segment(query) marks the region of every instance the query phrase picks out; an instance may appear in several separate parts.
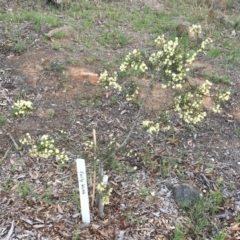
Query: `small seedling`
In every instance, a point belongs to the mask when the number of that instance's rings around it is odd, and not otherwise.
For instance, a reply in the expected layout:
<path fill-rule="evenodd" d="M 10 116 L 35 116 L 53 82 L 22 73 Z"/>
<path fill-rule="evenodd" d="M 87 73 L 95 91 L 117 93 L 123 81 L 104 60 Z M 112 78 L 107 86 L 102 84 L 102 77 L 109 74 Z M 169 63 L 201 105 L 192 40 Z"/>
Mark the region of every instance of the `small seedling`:
<path fill-rule="evenodd" d="M 140 196 L 145 196 L 149 195 L 149 191 L 148 188 L 144 187 L 141 187 L 139 190 Z"/>
<path fill-rule="evenodd" d="M 80 232 L 79 228 L 75 228 L 73 231 L 72 236 L 72 240 L 80 240 L 81 239 L 80 235 L 81 231 Z"/>
<path fill-rule="evenodd" d="M 30 184 L 28 183 L 30 182 L 25 181 L 24 182 L 19 184 L 16 190 L 16 193 L 19 198 L 24 198 L 33 197 L 35 195 L 33 190 Z"/>
<path fill-rule="evenodd" d="M 62 47 L 62 45 L 60 44 L 52 44 L 53 51 L 54 50 L 59 51 Z"/>

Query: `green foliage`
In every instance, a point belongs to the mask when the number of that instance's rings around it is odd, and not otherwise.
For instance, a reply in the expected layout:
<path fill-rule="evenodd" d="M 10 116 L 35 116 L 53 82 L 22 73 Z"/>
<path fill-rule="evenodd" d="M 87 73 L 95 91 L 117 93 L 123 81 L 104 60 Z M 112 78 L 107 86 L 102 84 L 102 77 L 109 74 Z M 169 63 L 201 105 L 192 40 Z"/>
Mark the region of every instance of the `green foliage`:
<path fill-rule="evenodd" d="M 178 225 L 177 225 L 174 231 L 174 236 L 173 240 L 184 240 L 185 238 L 185 236 L 186 232 L 182 226 Z"/>
<path fill-rule="evenodd" d="M 213 239 L 216 240 L 226 240 L 227 234 L 226 235 L 225 231 L 221 231 L 215 235 Z"/>

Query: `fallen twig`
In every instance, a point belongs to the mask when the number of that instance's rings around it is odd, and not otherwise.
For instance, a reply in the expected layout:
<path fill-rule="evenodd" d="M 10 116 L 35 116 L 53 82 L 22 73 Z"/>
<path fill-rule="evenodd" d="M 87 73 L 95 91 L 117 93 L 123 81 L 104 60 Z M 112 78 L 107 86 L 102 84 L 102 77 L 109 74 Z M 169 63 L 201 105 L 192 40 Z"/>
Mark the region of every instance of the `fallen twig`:
<path fill-rule="evenodd" d="M 10 240 L 10 238 L 12 235 L 14 227 L 14 221 L 13 219 L 11 226 L 11 228 L 10 228 L 8 233 L 6 237 L 3 238 L 3 240 Z"/>
<path fill-rule="evenodd" d="M 11 134 L 9 132 L 8 134 L 14 145 L 17 150 L 19 149 L 19 146 L 18 145 Z"/>
<path fill-rule="evenodd" d="M 7 156 L 12 146 L 12 144 L 7 150 L 4 155 L 3 157 L 0 161 L 1 164 L 2 162 Z"/>

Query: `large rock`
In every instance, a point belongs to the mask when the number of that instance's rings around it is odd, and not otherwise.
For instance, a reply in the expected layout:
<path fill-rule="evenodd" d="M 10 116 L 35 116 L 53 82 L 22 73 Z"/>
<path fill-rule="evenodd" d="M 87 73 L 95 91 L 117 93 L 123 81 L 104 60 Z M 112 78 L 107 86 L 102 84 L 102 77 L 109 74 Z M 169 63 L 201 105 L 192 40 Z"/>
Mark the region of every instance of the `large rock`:
<path fill-rule="evenodd" d="M 201 192 L 195 187 L 188 183 L 180 183 L 182 184 L 178 184 L 174 185 L 171 187 L 174 200 L 181 206 L 193 206 L 196 201 L 201 197 Z"/>

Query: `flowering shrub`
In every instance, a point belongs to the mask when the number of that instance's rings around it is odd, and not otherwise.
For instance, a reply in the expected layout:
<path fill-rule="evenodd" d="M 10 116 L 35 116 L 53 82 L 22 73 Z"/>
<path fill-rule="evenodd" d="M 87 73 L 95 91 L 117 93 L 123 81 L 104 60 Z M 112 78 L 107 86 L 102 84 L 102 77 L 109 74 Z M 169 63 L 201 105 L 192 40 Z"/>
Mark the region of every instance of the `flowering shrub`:
<path fill-rule="evenodd" d="M 29 133 L 27 133 L 24 137 L 19 140 L 21 144 L 29 147 L 29 152 L 31 156 L 36 157 L 40 157 L 44 158 L 55 157 L 58 163 L 63 164 L 69 160 L 68 157 L 64 151 L 60 151 L 56 146 L 55 147 L 54 140 L 50 138 L 47 134 L 42 136 L 38 142 L 36 142 L 36 140 L 31 137 Z"/>
<path fill-rule="evenodd" d="M 15 116 L 25 116 L 25 115 L 33 110 L 32 102 L 23 100 L 19 100 L 13 104 L 12 108 Z"/>
<path fill-rule="evenodd" d="M 123 90 L 120 85 L 119 80 L 124 72 L 126 76 L 135 75 L 139 75 L 143 74 L 151 77 L 155 81 L 161 83 L 163 88 L 170 87 L 177 90 L 177 93 L 174 99 L 174 109 L 185 122 L 195 124 L 203 120 L 207 115 L 202 106 L 202 101 L 205 96 L 211 96 L 215 103 L 213 110 L 215 112 L 220 112 L 222 103 L 230 98 L 230 91 L 222 91 L 217 93 L 216 96 L 210 94 L 212 83 L 207 80 L 200 86 L 194 85 L 188 81 L 189 66 L 193 63 L 199 53 L 203 52 L 207 45 L 213 41 L 209 38 L 208 38 L 202 42 L 197 50 L 187 49 L 182 45 L 177 37 L 173 40 L 167 41 L 164 36 L 159 36 L 155 41 L 157 51 L 148 54 L 135 49 L 126 56 L 119 69 L 119 73 L 115 72 L 113 77 L 109 77 L 106 71 L 100 76 L 99 83 L 106 88 L 111 87 L 117 92 L 122 92 Z M 160 124 L 160 118 L 155 121 L 147 120 L 143 121 L 143 125 L 149 133 L 157 132 L 161 129 L 165 129 L 169 128 L 168 124 Z M 138 88 L 132 88 L 131 91 L 125 93 L 125 97 L 129 101 L 135 100 L 138 93 Z M 200 25 L 193 25 L 189 28 L 189 32 L 193 35 L 198 36 L 202 35 L 202 30 Z"/>

